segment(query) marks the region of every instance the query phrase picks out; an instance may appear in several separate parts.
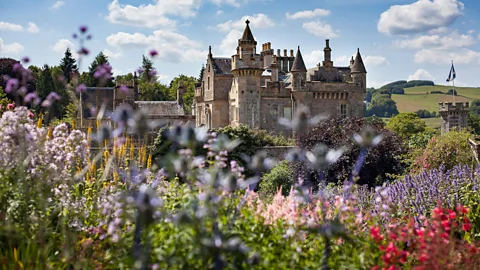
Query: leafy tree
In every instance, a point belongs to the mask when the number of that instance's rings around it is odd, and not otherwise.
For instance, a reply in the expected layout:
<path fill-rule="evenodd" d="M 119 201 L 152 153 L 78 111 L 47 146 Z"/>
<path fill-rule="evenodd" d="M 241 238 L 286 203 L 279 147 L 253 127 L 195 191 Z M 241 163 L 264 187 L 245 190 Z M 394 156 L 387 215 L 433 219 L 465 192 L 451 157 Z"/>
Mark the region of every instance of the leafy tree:
<path fill-rule="evenodd" d="M 413 135 L 424 131 L 426 127 L 425 122 L 415 113 L 401 113 L 391 118 L 386 127 L 387 129 L 391 130 L 404 139 L 409 139 Z"/>
<path fill-rule="evenodd" d="M 272 197 L 281 189 L 283 195 L 288 195 L 292 186 L 295 184 L 295 172 L 290 163 L 284 160 L 271 169 L 271 171 L 262 175 L 261 180 L 259 187 L 259 194 L 263 196 L 268 198 Z"/>
<path fill-rule="evenodd" d="M 471 114 L 480 115 L 480 99 L 477 99 L 470 102 L 469 106 L 469 110 Z"/>
<path fill-rule="evenodd" d="M 55 83 L 52 75 L 52 71 L 49 65 L 45 64 L 42 69 L 39 77 L 37 81 L 37 93 L 39 97 L 44 101 L 50 93 L 56 91 Z M 58 117 L 60 113 L 58 109 L 58 105 L 55 101 L 54 106 L 47 108 L 48 112 L 44 112 L 47 116 L 45 120 L 47 124 L 53 117 Z M 43 108 L 38 105 L 36 109 L 38 113 L 43 112 Z"/>
<path fill-rule="evenodd" d="M 139 86 L 138 87 L 139 91 L 140 99 L 144 101 L 158 101 L 171 100 L 169 97 L 168 93 L 168 89 L 166 85 L 159 83 L 161 82 L 156 82 L 152 83 L 143 80 L 139 82 Z"/>
<path fill-rule="evenodd" d="M 64 72 L 60 66 L 55 66 L 50 68 L 52 77 L 54 81 L 55 91 L 61 98 L 59 101 L 57 101 L 52 105 L 55 116 L 59 119 L 63 118 L 66 112 L 67 107 L 70 102 L 70 97 L 68 93 L 66 80 L 64 76 Z"/>
<path fill-rule="evenodd" d="M 22 79 L 22 78 L 19 71 L 15 72 L 14 72 L 13 68 L 16 63 L 20 62 L 16 60 L 11 58 L 0 58 L 0 86 L 4 89 L 5 89 L 7 82 L 7 76 L 11 78 L 16 78 L 20 80 Z M 27 78 L 26 85 L 28 93 L 29 92 L 34 92 L 36 89 L 36 78 L 33 76 L 29 77 L 31 78 Z M 13 93 L 9 93 L 8 92 L 7 97 L 12 100 L 19 101 L 15 96 Z"/>
<path fill-rule="evenodd" d="M 107 65 L 111 66 L 108 60 L 108 57 L 102 52 L 100 52 L 94 59 L 89 67 L 89 72 L 90 78 L 87 82 L 91 83 L 86 86 L 102 86 L 113 87 L 114 85 L 113 78 L 113 74 L 111 71 L 110 74 L 111 78 L 110 78 L 105 81 L 100 80 L 94 76 L 96 71 L 99 66 L 103 65 Z"/>
<path fill-rule="evenodd" d="M 131 73 L 129 73 L 125 75 L 117 75 L 115 78 L 115 82 L 120 84 L 124 83 L 128 83 L 133 81 L 133 74 Z"/>
<path fill-rule="evenodd" d="M 91 87 L 95 86 L 95 81 L 94 83 L 93 76 L 88 72 L 82 72 L 79 79 L 79 83 L 82 84 L 86 85 L 87 87 Z"/>
<path fill-rule="evenodd" d="M 156 75 L 154 75 L 155 69 L 153 66 L 153 62 L 144 55 L 142 55 L 142 74 L 140 75 L 140 79 L 145 82 L 149 82 L 156 81 Z"/>
<path fill-rule="evenodd" d="M 363 118 L 332 118 L 323 121 L 298 137 L 298 145 L 304 149 L 313 149 L 317 144 L 322 143 L 330 148 L 337 149 L 341 147 L 346 147 L 346 151 L 336 163 L 332 164 L 325 169 L 323 173 L 327 182 L 340 183 L 347 180 L 359 156 L 361 149 L 352 139 L 355 134 L 359 133 L 367 127 L 367 121 Z M 389 130 L 383 128 L 383 124 L 378 121 L 371 121 L 368 126 L 376 133 L 383 137 L 382 141 L 375 147 L 368 149 L 360 173 L 358 183 L 373 186 L 381 184 L 386 181 L 393 180 L 393 175 L 402 173 L 404 169 L 401 156 L 407 153 L 407 147 L 401 138 Z M 315 172 L 308 168 L 306 164 L 300 163 L 296 164 L 297 174 L 301 177 L 310 177 L 314 185 L 319 184 L 319 172 Z"/>
<path fill-rule="evenodd" d="M 480 135 L 480 115 L 472 113 L 469 113 L 468 118 L 468 126 L 471 131 L 477 135 Z"/>
<path fill-rule="evenodd" d="M 452 89 L 451 89 L 447 91 L 447 95 L 452 95 L 457 96 L 458 94 L 456 90 Z"/>
<path fill-rule="evenodd" d="M 64 56 L 61 60 L 60 65 L 60 67 L 63 73 L 63 75 L 67 83 L 70 83 L 72 76 L 73 73 L 78 71 L 77 64 L 76 66 L 76 61 L 72 56 L 72 52 L 71 54 L 70 48 L 67 48 L 65 52 Z"/>
<path fill-rule="evenodd" d="M 184 109 L 187 114 L 191 112 L 191 106 L 193 102 L 194 94 L 195 83 L 197 83 L 197 79 L 195 77 L 187 76 L 182 74 L 172 79 L 169 86 L 168 91 L 169 99 L 172 100 L 176 100 L 177 96 L 178 83 L 180 80 L 182 84 L 186 91 L 183 96 Z"/>

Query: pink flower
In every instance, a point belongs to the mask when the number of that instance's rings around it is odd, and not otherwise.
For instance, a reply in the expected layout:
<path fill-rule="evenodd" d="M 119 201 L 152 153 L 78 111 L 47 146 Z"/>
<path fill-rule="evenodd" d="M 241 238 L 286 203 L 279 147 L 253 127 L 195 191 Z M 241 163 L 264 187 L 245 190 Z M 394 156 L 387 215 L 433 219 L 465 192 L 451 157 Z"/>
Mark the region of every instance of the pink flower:
<path fill-rule="evenodd" d="M 80 84 L 80 85 L 76 87 L 76 91 L 80 93 L 84 92 L 86 91 L 86 87 L 85 84 Z"/>
<path fill-rule="evenodd" d="M 128 94 L 130 90 L 129 89 L 127 86 L 123 85 L 122 84 L 119 88 L 120 91 L 126 94 Z"/>
<path fill-rule="evenodd" d="M 30 119 L 33 119 L 34 115 L 31 111 L 29 111 L 28 116 Z"/>
<path fill-rule="evenodd" d="M 14 107 L 14 104 L 11 103 L 7 105 L 7 110 L 11 110 L 14 109 L 15 105 Z"/>

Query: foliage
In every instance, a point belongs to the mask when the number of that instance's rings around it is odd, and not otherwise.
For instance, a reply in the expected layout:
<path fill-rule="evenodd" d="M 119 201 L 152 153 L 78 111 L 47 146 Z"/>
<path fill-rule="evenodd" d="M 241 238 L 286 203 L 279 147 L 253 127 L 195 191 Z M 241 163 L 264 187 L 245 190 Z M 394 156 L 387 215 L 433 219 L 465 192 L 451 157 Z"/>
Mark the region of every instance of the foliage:
<path fill-rule="evenodd" d="M 473 114 L 480 115 L 480 100 L 478 99 L 469 102 L 469 110 L 470 114 Z"/>
<path fill-rule="evenodd" d="M 437 112 L 435 111 L 430 112 L 430 111 L 422 109 L 415 112 L 420 118 L 436 118 L 437 116 Z"/>
<path fill-rule="evenodd" d="M 102 52 L 100 52 L 95 58 L 90 65 L 89 68 L 88 77 L 90 77 L 84 81 L 89 84 L 86 84 L 86 86 L 93 87 L 97 86 L 112 87 L 114 86 L 114 84 L 111 70 L 106 72 L 111 75 L 107 77 L 101 76 L 95 76 L 95 74 L 98 70 L 100 68 L 104 66 L 108 66 L 111 67 L 111 66 L 108 60 L 108 56 L 107 56 Z"/>
<path fill-rule="evenodd" d="M 459 164 L 466 165 L 473 165 L 474 161 L 473 153 L 469 146 L 468 140 L 472 135 L 471 133 L 464 131 L 451 131 L 441 136 L 435 136 L 429 141 L 422 155 L 416 158 L 413 171 L 416 172 L 420 172 L 423 170 L 428 170 L 442 167 L 446 170 L 450 169 Z"/>
<path fill-rule="evenodd" d="M 451 89 L 447 91 L 447 95 L 452 95 L 457 96 L 458 94 L 456 90 L 452 89 Z"/>
<path fill-rule="evenodd" d="M 281 190 L 282 195 L 287 196 L 295 183 L 295 174 L 294 170 L 289 162 L 284 160 L 276 165 L 272 170 L 262 176 L 259 188 L 259 195 L 266 197 L 272 197 Z"/>
<path fill-rule="evenodd" d="M 142 68 L 141 66 L 142 71 L 140 75 L 140 80 L 144 82 L 152 82 L 156 81 L 156 71 L 154 67 L 153 66 L 153 61 L 143 55 L 142 56 Z"/>
<path fill-rule="evenodd" d="M 425 131 L 426 125 L 424 121 L 420 119 L 418 115 L 414 113 L 400 113 L 390 119 L 386 127 L 391 130 L 404 139 L 409 139 L 412 135 Z"/>
<path fill-rule="evenodd" d="M 63 57 L 60 62 L 60 67 L 63 73 L 63 77 L 64 77 L 67 83 L 70 83 L 73 74 L 74 74 L 79 71 L 76 64 L 76 60 L 74 59 L 70 50 L 70 48 L 67 48 L 65 52 Z"/>
<path fill-rule="evenodd" d="M 156 82 L 153 83 L 145 81 L 140 81 L 138 87 L 139 91 L 140 99 L 144 101 L 156 101 L 169 100 L 168 91 L 166 85 Z"/>
<path fill-rule="evenodd" d="M 323 143 L 329 148 L 337 149 L 342 147 L 346 148 L 345 152 L 339 160 L 323 171 L 325 178 L 327 182 L 339 183 L 344 181 L 348 178 L 355 166 L 356 158 L 362 151 L 362 147 L 358 146 L 352 138 L 354 134 L 359 133 L 367 127 L 363 118 L 331 118 L 313 127 L 307 132 L 299 137 L 299 147 L 307 149 L 312 149 L 317 143 Z M 388 130 L 384 129 L 382 121 L 374 121 L 369 126 L 373 129 L 375 133 L 381 135 L 383 139 L 375 148 L 370 149 L 364 153 L 365 162 L 359 175 L 358 183 L 373 186 L 392 179 L 388 175 L 401 173 L 403 169 L 399 155 L 405 154 L 407 150 L 402 139 Z M 302 176 L 312 176 L 312 181 L 316 184 L 320 183 L 318 173 L 315 174 L 303 165 L 299 166 L 298 173 Z"/>
<path fill-rule="evenodd" d="M 480 135 L 480 115 L 470 112 L 468 115 L 468 127 L 474 134 L 479 135 Z"/>
<path fill-rule="evenodd" d="M 187 114 L 190 114 L 194 96 L 194 91 L 195 83 L 197 83 L 197 79 L 196 78 L 191 76 L 180 75 L 172 79 L 168 88 L 168 93 L 170 101 L 171 100 L 176 100 L 177 98 L 177 94 L 178 84 L 181 80 L 182 85 L 186 90 L 186 91 L 183 96 L 184 109 Z"/>

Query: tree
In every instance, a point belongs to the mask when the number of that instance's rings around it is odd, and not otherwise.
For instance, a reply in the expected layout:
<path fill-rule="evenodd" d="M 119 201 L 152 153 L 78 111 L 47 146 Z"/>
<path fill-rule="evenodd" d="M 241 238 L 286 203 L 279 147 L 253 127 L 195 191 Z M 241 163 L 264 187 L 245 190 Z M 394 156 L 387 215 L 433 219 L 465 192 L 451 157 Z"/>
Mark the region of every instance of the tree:
<path fill-rule="evenodd" d="M 37 87 L 37 93 L 39 97 L 44 101 L 50 93 L 55 91 L 55 84 L 54 80 L 52 76 L 52 71 L 49 65 L 45 64 L 42 69 L 38 79 L 36 89 Z M 47 124 L 53 117 L 58 117 L 59 113 L 58 105 L 55 102 L 54 105 L 47 108 L 48 112 L 47 116 L 45 120 Z M 38 114 L 44 109 L 42 107 L 38 106 L 36 108 Z"/>
<path fill-rule="evenodd" d="M 133 81 L 133 74 L 131 73 L 129 73 L 125 75 L 117 75 L 115 78 L 115 83 L 122 84 L 124 84 L 129 83 Z"/>
<path fill-rule="evenodd" d="M 70 48 L 67 48 L 65 52 L 64 56 L 61 60 L 60 65 L 60 67 L 63 73 L 63 75 L 67 83 L 70 83 L 72 76 L 73 73 L 78 71 L 77 64 L 76 66 L 76 61 L 72 56 L 72 52 L 71 54 Z"/>
<path fill-rule="evenodd" d="M 480 115 L 480 100 L 478 99 L 477 99 L 470 102 L 469 107 L 470 114 Z"/>
<path fill-rule="evenodd" d="M 54 91 L 60 96 L 60 100 L 56 101 L 53 105 L 52 104 L 55 115 L 58 119 L 62 119 L 66 112 L 67 107 L 70 102 L 70 97 L 68 93 L 66 80 L 64 76 L 64 72 L 60 66 L 55 66 L 50 68 L 51 70 L 51 75 L 54 81 L 55 90 Z"/>
<path fill-rule="evenodd" d="M 153 66 L 153 62 L 144 55 L 142 55 L 142 75 L 141 73 L 140 78 L 142 81 L 149 82 L 156 81 L 155 69 Z"/>
<path fill-rule="evenodd" d="M 415 113 L 401 113 L 391 118 L 386 127 L 387 129 L 391 130 L 404 139 L 409 139 L 413 135 L 424 131 L 426 127 L 425 122 Z"/>
<path fill-rule="evenodd" d="M 182 74 L 178 76 L 174 78 L 173 78 L 169 86 L 168 93 L 170 101 L 171 100 L 176 100 L 177 96 L 178 83 L 180 80 L 182 84 L 186 91 L 182 97 L 184 106 L 184 109 L 187 114 L 191 112 L 191 106 L 193 102 L 194 94 L 195 83 L 197 83 L 197 78 L 191 76 L 187 76 Z"/>
<path fill-rule="evenodd" d="M 114 85 L 113 78 L 113 74 L 111 71 L 111 66 L 108 60 L 108 57 L 102 52 L 100 52 L 95 58 L 89 67 L 89 72 L 90 78 L 89 83 L 91 84 L 86 86 L 100 86 L 113 87 Z M 99 68 L 104 67 L 108 67 L 106 66 L 110 67 L 106 72 L 105 77 L 102 76 L 103 80 L 99 78 L 95 78 L 95 73 Z"/>
<path fill-rule="evenodd" d="M 147 101 L 161 101 L 170 100 L 168 94 L 168 90 L 167 86 L 158 82 L 151 83 L 146 81 L 140 81 L 138 87 L 140 96 L 140 100 Z"/>

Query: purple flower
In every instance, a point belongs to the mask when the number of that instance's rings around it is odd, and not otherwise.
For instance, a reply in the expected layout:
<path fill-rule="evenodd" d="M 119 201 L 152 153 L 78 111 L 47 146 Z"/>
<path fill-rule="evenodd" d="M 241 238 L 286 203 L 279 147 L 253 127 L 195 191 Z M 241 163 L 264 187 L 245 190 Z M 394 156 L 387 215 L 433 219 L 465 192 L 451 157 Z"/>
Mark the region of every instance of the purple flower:
<path fill-rule="evenodd" d="M 89 35 L 87 35 L 86 39 L 89 40 L 93 37 L 92 36 L 90 33 Z"/>
<path fill-rule="evenodd" d="M 81 26 L 80 28 L 80 32 L 83 33 L 85 33 L 87 31 L 87 27 L 85 26 Z"/>
<path fill-rule="evenodd" d="M 83 47 L 77 52 L 81 55 L 87 55 L 89 54 L 89 50 L 87 48 Z"/>
<path fill-rule="evenodd" d="M 155 77 L 157 75 L 157 71 L 154 69 L 152 70 L 151 70 L 149 75 L 153 77 Z"/>
<path fill-rule="evenodd" d="M 19 83 L 18 79 L 14 78 L 12 78 L 8 80 L 6 85 L 5 92 L 8 93 L 9 93 L 17 88 Z"/>
<path fill-rule="evenodd" d="M 57 101 L 61 99 L 61 96 L 59 95 L 55 92 L 49 92 L 51 93 L 47 96 L 47 100 L 49 100 L 53 101 L 57 100 Z"/>
<path fill-rule="evenodd" d="M 15 72 L 23 67 L 22 66 L 19 62 L 18 62 L 14 64 L 12 69 L 13 71 L 14 72 Z"/>
<path fill-rule="evenodd" d="M 140 66 L 137 70 L 137 71 L 139 74 L 139 75 L 143 73 L 143 70 Z"/>
<path fill-rule="evenodd" d="M 44 107 L 49 107 L 53 104 L 52 103 L 50 100 L 46 99 L 42 102 L 41 106 Z"/>
<path fill-rule="evenodd" d="M 22 60 L 22 62 L 27 63 L 29 63 L 30 60 L 29 57 L 24 57 Z"/>
<path fill-rule="evenodd" d="M 158 52 L 156 50 L 152 49 L 152 51 L 151 49 L 149 53 L 151 57 L 154 57 L 158 55 Z"/>
<path fill-rule="evenodd" d="M 126 94 L 128 94 L 130 91 L 128 87 L 124 85 L 121 85 L 119 88 L 120 91 Z"/>
<path fill-rule="evenodd" d="M 28 93 L 25 97 L 24 101 L 27 103 L 33 103 L 37 105 L 41 102 L 41 100 L 35 92 L 30 92 L 32 93 Z"/>
<path fill-rule="evenodd" d="M 86 88 L 85 84 L 80 84 L 80 85 L 76 87 L 76 91 L 80 93 L 83 92 L 87 91 L 86 90 Z"/>
<path fill-rule="evenodd" d="M 21 95 L 25 95 L 28 91 L 26 87 L 27 86 L 21 86 L 18 91 Z"/>
<path fill-rule="evenodd" d="M 77 39 L 77 37 L 78 37 L 76 33 L 75 33 L 71 36 L 75 39 Z"/>
<path fill-rule="evenodd" d="M 111 78 L 112 74 L 111 71 L 112 69 L 110 65 L 106 63 L 97 67 L 97 68 L 94 74 L 94 77 L 98 79 L 98 78 L 107 80 Z"/>

